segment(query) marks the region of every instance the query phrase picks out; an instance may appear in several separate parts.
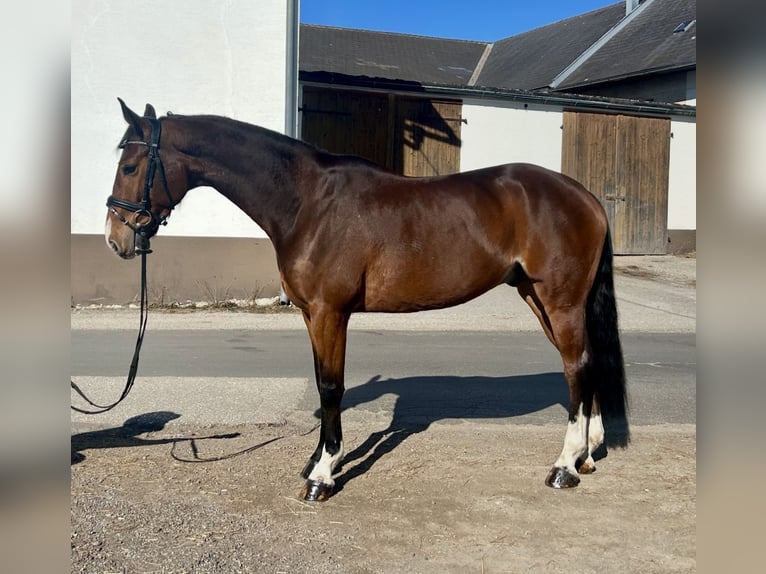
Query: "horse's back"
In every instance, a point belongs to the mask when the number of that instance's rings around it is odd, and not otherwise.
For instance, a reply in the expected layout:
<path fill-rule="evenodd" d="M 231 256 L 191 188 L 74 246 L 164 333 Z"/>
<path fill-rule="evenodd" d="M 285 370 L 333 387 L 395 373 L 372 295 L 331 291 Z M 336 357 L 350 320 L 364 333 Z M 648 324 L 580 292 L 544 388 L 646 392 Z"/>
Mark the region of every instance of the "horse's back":
<path fill-rule="evenodd" d="M 525 163 L 511 163 L 504 165 L 466 173 L 466 175 L 474 173 L 491 177 L 498 186 L 512 201 L 525 203 L 528 207 L 517 209 L 528 210 L 542 209 L 556 211 L 573 210 L 577 213 L 589 212 L 592 217 L 601 218 L 604 214 L 602 207 L 595 196 L 576 180 L 566 175 L 541 166 Z M 524 213 L 530 218 L 543 213 Z"/>
<path fill-rule="evenodd" d="M 469 234 L 477 237 L 494 251 L 502 252 L 506 260 L 519 258 L 535 245 L 543 244 L 562 250 L 586 250 L 592 243 L 600 247 L 606 234 L 607 216 L 599 200 L 582 185 L 567 175 L 536 165 L 525 163 L 510 163 L 442 177 L 409 180 L 410 194 L 409 201 L 425 212 L 422 203 L 428 204 L 436 222 L 443 226 L 445 222 L 460 223 Z M 464 236 L 458 233 L 453 237 L 460 240 Z"/>
<path fill-rule="evenodd" d="M 558 258 L 576 258 L 588 253 L 591 244 L 603 240 L 604 212 L 595 198 L 574 180 L 541 167 L 525 164 L 510 164 L 447 176 L 426 178 L 400 178 L 383 175 L 379 182 L 367 182 L 359 219 L 364 225 L 362 235 L 368 248 L 365 260 L 365 308 L 369 310 L 413 310 L 442 307 L 466 301 L 505 281 L 519 266 L 539 272 L 542 261 Z"/>

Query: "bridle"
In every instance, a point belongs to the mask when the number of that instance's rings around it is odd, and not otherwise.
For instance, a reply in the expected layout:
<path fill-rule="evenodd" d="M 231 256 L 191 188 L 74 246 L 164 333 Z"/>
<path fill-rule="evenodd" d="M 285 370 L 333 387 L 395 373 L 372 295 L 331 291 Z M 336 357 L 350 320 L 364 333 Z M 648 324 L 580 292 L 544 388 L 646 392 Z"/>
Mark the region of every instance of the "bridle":
<path fill-rule="evenodd" d="M 160 225 L 166 225 L 168 216 L 162 217 L 152 212 L 152 206 L 150 197 L 156 172 L 159 171 L 163 186 L 168 199 L 167 211 L 172 211 L 176 204 L 169 189 L 164 167 L 159 154 L 159 147 L 161 132 L 161 124 L 158 119 L 144 117 L 150 123 L 152 130 L 150 143 L 140 140 L 130 140 L 126 138 L 119 143 L 119 149 L 123 149 L 128 145 L 139 145 L 148 147 L 148 164 L 144 181 L 143 196 L 140 203 L 125 200 L 109 195 L 106 204 L 112 214 L 136 233 L 136 253 L 152 252 L 149 248 L 149 239 L 157 230 Z M 120 208 L 135 214 L 135 223 L 130 221 L 114 208 Z"/>
<path fill-rule="evenodd" d="M 133 386 L 137 373 L 140 352 L 148 316 L 148 304 L 146 270 L 146 255 L 151 253 L 149 240 L 159 226 L 167 224 L 167 217 L 160 217 L 152 212 L 150 196 L 155 175 L 158 169 L 169 201 L 168 210 L 171 211 L 176 206 L 168 185 L 163 164 L 159 154 L 159 146 L 161 130 L 160 120 L 152 118 L 144 118 L 151 123 L 152 133 L 150 144 L 144 141 L 124 139 L 119 146 L 120 150 L 129 145 L 140 145 L 148 147 L 148 162 L 141 204 L 109 196 L 106 204 L 112 214 L 135 232 L 136 253 L 141 254 L 141 299 L 139 329 L 135 348 L 126 383 L 121 395 L 115 402 L 105 405 L 95 403 L 71 380 L 71 388 L 95 410 L 87 410 L 79 407 L 71 406 L 72 410 L 85 414 L 100 414 L 112 409 L 126 398 Z M 115 208 L 119 208 L 135 213 L 135 223 L 133 223 L 119 213 Z"/>

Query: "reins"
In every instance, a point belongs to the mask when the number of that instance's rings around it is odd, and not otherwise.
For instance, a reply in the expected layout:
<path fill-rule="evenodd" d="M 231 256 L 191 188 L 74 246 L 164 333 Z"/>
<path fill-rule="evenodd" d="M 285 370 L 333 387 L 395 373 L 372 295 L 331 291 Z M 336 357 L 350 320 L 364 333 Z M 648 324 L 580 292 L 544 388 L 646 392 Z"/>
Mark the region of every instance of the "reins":
<path fill-rule="evenodd" d="M 152 118 L 146 118 L 152 126 L 152 135 L 150 143 L 138 140 L 123 140 L 118 147 L 123 148 L 127 145 L 140 145 L 149 147 L 148 163 L 141 204 L 109 196 L 106 203 L 112 213 L 123 223 L 134 231 L 136 247 L 135 252 L 141 255 L 140 301 L 139 328 L 136 343 L 125 386 L 119 398 L 112 403 L 105 405 L 98 404 L 89 398 L 74 381 L 70 379 L 72 389 L 95 410 L 90 410 L 72 405 L 71 409 L 82 414 L 100 414 L 108 411 L 120 404 L 129 394 L 134 384 L 137 373 L 140 353 L 148 318 L 148 301 L 146 256 L 152 252 L 150 245 L 150 235 L 158 226 L 167 224 L 167 218 L 161 218 L 152 212 L 150 196 L 155 174 L 158 168 L 169 202 L 168 209 L 172 211 L 175 205 L 167 181 L 163 165 L 159 155 L 159 147 L 161 128 L 159 120 Z M 134 212 L 136 216 L 136 222 L 132 223 L 118 212 L 115 207 Z"/>
<path fill-rule="evenodd" d="M 146 255 L 152 251 L 148 247 L 148 239 L 146 239 L 146 248 L 141 250 L 141 299 L 139 329 L 133 356 L 130 366 L 125 386 L 119 398 L 111 404 L 105 405 L 98 404 L 89 398 L 72 379 L 71 382 L 71 388 L 92 407 L 98 410 L 89 410 L 72 405 L 70 408 L 77 412 L 85 414 L 100 414 L 108 411 L 120 404 L 129 394 L 135 381 L 139 362 L 139 356 L 145 332 L 148 316 L 148 300 L 146 274 Z"/>

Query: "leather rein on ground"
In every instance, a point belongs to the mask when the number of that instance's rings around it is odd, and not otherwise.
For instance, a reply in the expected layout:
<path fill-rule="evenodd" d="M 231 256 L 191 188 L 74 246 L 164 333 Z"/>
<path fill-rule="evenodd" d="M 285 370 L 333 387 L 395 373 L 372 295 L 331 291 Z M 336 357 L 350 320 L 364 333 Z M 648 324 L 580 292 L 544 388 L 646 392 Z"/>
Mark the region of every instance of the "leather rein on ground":
<path fill-rule="evenodd" d="M 148 318 L 148 300 L 146 272 L 146 256 L 152 252 L 149 239 L 160 225 L 167 224 L 167 218 L 152 213 L 150 196 L 155 174 L 158 168 L 169 202 L 168 210 L 172 210 L 175 205 L 167 183 L 164 167 L 158 153 L 161 129 L 159 120 L 152 118 L 143 118 L 150 122 L 152 129 L 151 143 L 138 140 L 124 140 L 119 144 L 120 150 L 127 145 L 141 145 L 149 148 L 148 163 L 141 204 L 109 196 L 106 203 L 111 213 L 133 230 L 135 235 L 136 253 L 141 255 L 141 283 L 139 328 L 136 343 L 125 386 L 119 398 L 112 403 L 105 405 L 96 403 L 85 394 L 74 381 L 70 379 L 72 389 L 94 409 L 91 410 L 71 405 L 72 410 L 85 414 L 100 414 L 108 411 L 115 407 L 127 397 L 133 386 L 137 372 L 140 352 Z M 119 208 L 135 213 L 135 223 L 131 222 L 114 209 Z"/>

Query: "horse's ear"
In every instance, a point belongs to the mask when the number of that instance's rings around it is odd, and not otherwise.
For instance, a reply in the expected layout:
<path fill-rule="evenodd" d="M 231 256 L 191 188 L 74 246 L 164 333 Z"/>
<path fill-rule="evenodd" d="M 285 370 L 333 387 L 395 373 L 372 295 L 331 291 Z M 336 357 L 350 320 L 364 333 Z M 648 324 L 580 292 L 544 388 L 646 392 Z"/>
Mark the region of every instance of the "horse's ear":
<path fill-rule="evenodd" d="M 147 103 L 145 109 L 143 116 L 156 119 L 156 113 L 154 108 L 151 104 Z"/>
<path fill-rule="evenodd" d="M 121 106 L 124 119 L 134 130 L 139 138 L 143 138 L 143 129 L 141 123 L 140 117 L 127 106 L 121 98 L 117 98 Z"/>

